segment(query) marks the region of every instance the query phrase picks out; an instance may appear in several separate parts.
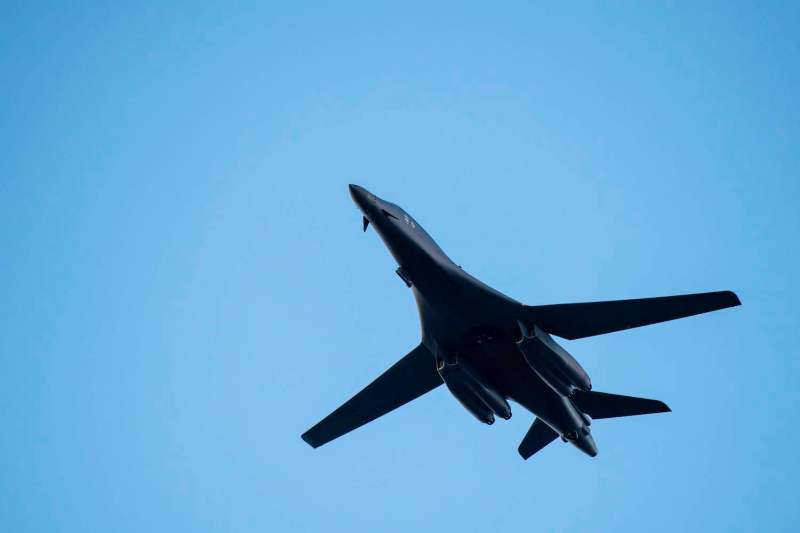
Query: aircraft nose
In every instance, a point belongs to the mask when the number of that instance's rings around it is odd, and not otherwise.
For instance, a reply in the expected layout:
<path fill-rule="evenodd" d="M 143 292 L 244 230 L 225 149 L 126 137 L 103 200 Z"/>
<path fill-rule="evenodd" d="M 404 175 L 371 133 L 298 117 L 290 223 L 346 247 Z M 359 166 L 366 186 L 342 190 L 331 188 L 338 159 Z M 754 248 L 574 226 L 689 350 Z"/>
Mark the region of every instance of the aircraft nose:
<path fill-rule="evenodd" d="M 364 211 L 368 202 L 368 192 L 362 187 L 358 185 L 353 184 L 349 184 L 349 189 L 351 196 L 353 200 L 362 211 Z"/>

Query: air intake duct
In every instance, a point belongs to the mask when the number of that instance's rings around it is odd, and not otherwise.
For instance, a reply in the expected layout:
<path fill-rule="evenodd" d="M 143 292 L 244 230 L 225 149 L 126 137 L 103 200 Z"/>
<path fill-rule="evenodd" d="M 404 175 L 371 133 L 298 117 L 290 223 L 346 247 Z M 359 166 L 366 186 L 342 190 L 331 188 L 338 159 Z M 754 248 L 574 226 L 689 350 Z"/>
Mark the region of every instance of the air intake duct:
<path fill-rule="evenodd" d="M 551 336 L 535 325 L 531 328 L 519 321 L 521 337 L 517 344 L 526 361 L 536 374 L 551 387 L 563 395 L 570 396 L 577 390 L 591 391 L 591 381 L 587 373 L 571 355 L 553 340 Z"/>
<path fill-rule="evenodd" d="M 491 386 L 485 380 L 477 371 L 462 358 L 455 356 L 447 360 L 441 359 L 437 361 L 437 370 L 450 391 L 462 404 L 469 411 L 482 422 L 489 424 L 494 422 L 494 414 L 506 420 L 511 417 L 511 409 L 505 398 Z"/>

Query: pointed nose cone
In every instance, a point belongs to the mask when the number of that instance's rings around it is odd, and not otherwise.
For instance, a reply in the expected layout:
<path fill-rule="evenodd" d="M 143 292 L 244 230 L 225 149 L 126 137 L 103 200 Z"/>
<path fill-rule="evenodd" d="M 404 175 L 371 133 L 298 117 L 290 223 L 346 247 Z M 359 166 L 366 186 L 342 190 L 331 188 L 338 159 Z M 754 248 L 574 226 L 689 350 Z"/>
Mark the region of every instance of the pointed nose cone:
<path fill-rule="evenodd" d="M 363 212 L 367 203 L 368 195 L 367 191 L 364 188 L 354 184 L 349 184 L 349 189 L 352 199 Z"/>
<path fill-rule="evenodd" d="M 589 456 L 594 457 L 598 454 L 598 450 L 595 443 L 593 437 L 589 434 L 585 435 L 582 435 L 575 443 L 576 446 Z"/>

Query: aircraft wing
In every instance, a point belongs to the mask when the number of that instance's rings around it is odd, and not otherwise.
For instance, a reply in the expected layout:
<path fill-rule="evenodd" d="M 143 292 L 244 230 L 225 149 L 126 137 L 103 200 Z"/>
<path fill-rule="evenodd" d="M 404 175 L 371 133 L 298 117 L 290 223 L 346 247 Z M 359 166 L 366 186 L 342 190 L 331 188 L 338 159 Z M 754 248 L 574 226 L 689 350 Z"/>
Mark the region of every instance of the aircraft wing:
<path fill-rule="evenodd" d="M 613 332 L 699 314 L 729 307 L 740 305 L 740 300 L 732 291 L 721 291 L 673 296 L 624 300 L 533 306 L 525 306 L 528 319 L 540 326 L 544 331 L 566 339 L 575 339 Z"/>
<path fill-rule="evenodd" d="M 302 439 L 315 448 L 339 437 L 411 401 L 441 385 L 442 381 L 436 369 L 434 357 L 427 348 L 420 344 L 352 398 L 303 434 Z"/>

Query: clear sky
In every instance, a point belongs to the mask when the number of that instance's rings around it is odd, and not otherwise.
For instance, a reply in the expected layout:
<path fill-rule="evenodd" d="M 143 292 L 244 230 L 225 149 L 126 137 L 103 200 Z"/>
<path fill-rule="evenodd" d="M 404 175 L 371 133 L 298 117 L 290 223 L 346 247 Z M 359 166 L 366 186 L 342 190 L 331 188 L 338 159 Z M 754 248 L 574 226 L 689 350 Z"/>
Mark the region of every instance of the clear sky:
<path fill-rule="evenodd" d="M 9 532 L 166 531 L 797 531 L 798 473 L 800 207 L 800 13 L 795 2 L 578 3 L 566 6 L 513 3 L 333 3 L 223 2 L 6 3 L 0 19 L 0 530 Z M 352 181 L 407 209 L 463 268 L 520 302 L 540 304 L 733 289 L 741 296 L 743 307 L 563 345 L 586 367 L 597 390 L 663 399 L 674 413 L 594 423 L 599 456 L 593 459 L 558 441 L 525 463 L 515 449 L 534 417 L 516 405 L 511 421 L 481 426 L 443 389 L 316 451 L 299 435 L 419 342 L 419 327 L 412 296 L 393 272 L 396 266 L 374 233 L 361 234 L 361 220 L 345 186 Z"/>

